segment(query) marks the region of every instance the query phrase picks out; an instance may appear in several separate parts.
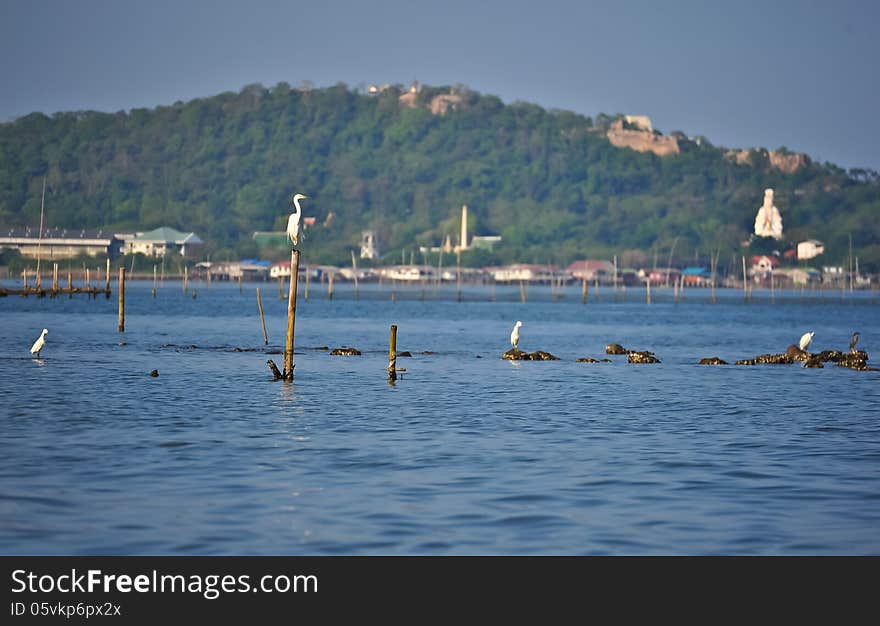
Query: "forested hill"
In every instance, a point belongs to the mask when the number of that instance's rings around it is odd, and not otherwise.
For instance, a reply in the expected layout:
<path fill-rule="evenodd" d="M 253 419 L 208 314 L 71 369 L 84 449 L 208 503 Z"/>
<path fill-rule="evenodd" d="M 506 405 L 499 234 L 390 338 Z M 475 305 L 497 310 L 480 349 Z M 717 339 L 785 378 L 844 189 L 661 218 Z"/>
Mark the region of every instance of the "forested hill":
<path fill-rule="evenodd" d="M 511 262 L 565 263 L 584 257 L 609 258 L 611 254 L 665 258 L 672 247 L 682 260 L 705 259 L 711 249 L 733 250 L 749 235 L 766 186 L 774 188 L 788 241 L 818 238 L 826 244 L 825 264 L 842 264 L 848 253 L 850 237 L 863 269 L 880 270 L 880 184 L 874 171 L 845 171 L 832 165 L 807 162 L 792 173 L 782 173 L 761 150 L 739 159 L 729 150 L 677 134 L 680 153 L 663 156 L 613 146 L 605 134 L 614 118 L 602 114 L 592 118 L 524 103 L 505 104 L 498 98 L 458 88 L 448 102 L 437 98 L 453 89 L 426 87 L 414 94 L 395 86 L 370 96 L 341 85 L 323 89 L 294 89 L 284 82 L 270 89 L 255 84 L 240 91 L 168 106 L 114 113 L 80 112 L 29 115 L 0 126 L 0 225 L 38 225 L 42 179 L 47 176 L 46 221 L 49 226 L 127 231 L 167 226 L 198 233 L 217 257 L 254 254 L 252 232 L 284 228 L 292 193 L 307 193 L 304 214 L 318 219 L 307 232 L 306 252 L 314 262 L 345 263 L 365 227 L 377 230 L 381 251 L 400 259 L 400 250 L 439 244 L 446 233 L 457 234 L 460 206 L 469 205 L 471 234 L 500 234 L 504 239 L 491 255 L 483 251 L 465 254 L 462 263 Z"/>

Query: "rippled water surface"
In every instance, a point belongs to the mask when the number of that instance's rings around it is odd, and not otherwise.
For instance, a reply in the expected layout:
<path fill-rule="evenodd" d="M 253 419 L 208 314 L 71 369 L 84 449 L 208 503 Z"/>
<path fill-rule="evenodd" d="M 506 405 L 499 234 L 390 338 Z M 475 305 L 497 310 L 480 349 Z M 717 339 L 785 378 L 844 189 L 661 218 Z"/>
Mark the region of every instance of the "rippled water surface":
<path fill-rule="evenodd" d="M 197 300 L 170 282 L 152 299 L 148 282 L 129 285 L 125 334 L 117 333 L 117 299 L 0 297 L 0 554 L 880 554 L 880 372 L 791 366 L 698 366 L 700 357 L 718 356 L 730 362 L 784 349 L 808 329 L 816 332 L 812 350 L 845 349 L 853 330 L 861 331 L 860 346 L 880 362 L 880 319 L 875 295 L 811 297 L 792 292 L 744 305 L 738 292 L 722 292 L 714 306 L 703 291 L 690 290 L 679 304 L 660 289 L 650 307 L 631 290 L 626 300 L 604 288 L 583 306 L 579 287 L 554 300 L 548 288 L 531 288 L 524 305 L 517 289 L 466 288 L 459 304 L 453 286 L 444 293 L 398 288 L 392 303 L 389 286 L 363 286 L 360 301 L 343 285 L 329 301 L 325 286 L 313 284 L 310 301 L 299 295 L 294 383 L 274 382 L 265 361 L 272 357 L 280 367 L 287 308 L 274 285 L 196 284 Z M 515 320 L 523 320 L 521 349 L 551 351 L 561 361 L 512 363 L 500 359 Z M 605 358 L 604 345 L 611 342 L 654 351 L 663 363 L 631 366 L 624 356 L 611 356 L 613 363 L 575 363 L 577 357 Z M 406 371 L 394 387 L 386 381 L 388 334 L 390 323 L 399 325 L 398 348 L 414 355 L 397 361 Z M 261 287 L 270 345 L 264 346 L 254 289 Z M 43 327 L 50 329 L 41 359 L 32 359 L 27 351 Z M 334 357 L 320 347 L 356 346 L 363 356 Z"/>

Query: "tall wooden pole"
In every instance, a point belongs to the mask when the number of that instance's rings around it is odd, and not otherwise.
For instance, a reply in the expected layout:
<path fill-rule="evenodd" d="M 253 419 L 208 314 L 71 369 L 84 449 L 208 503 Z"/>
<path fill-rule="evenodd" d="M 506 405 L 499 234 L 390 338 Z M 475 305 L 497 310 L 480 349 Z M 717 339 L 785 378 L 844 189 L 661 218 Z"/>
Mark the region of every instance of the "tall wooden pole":
<path fill-rule="evenodd" d="M 394 381 L 397 379 L 396 358 L 396 349 L 397 329 L 397 325 L 391 325 L 390 330 L 389 357 L 388 373 L 389 377 L 389 381 Z"/>
<path fill-rule="evenodd" d="M 354 252 L 352 249 L 351 253 L 352 265 L 354 282 L 355 290 L 356 300 L 359 300 L 359 288 L 358 275 L 356 261 Z"/>
<path fill-rule="evenodd" d="M 299 258 L 300 252 L 294 249 L 291 254 L 291 269 L 290 284 L 288 298 L 288 312 L 287 329 L 284 359 L 283 378 L 286 380 L 293 380 L 293 370 L 294 366 L 293 362 L 294 342 L 296 303 L 298 276 Z"/>
<path fill-rule="evenodd" d="M 309 295 L 310 277 L 311 271 L 309 265 L 306 268 L 306 280 L 305 284 L 304 297 L 305 301 L 309 301 Z"/>
<path fill-rule="evenodd" d="M 748 298 L 747 285 L 747 280 L 746 261 L 744 256 L 742 256 L 743 285 L 744 304 L 746 303 Z"/>
<path fill-rule="evenodd" d="M 268 339 L 264 316 L 259 287 L 256 287 L 256 294 L 260 316 L 264 338 L 264 344 L 268 346 Z"/>
<path fill-rule="evenodd" d="M 158 265 L 154 264 L 153 269 L 153 279 L 154 277 L 152 292 L 152 297 L 154 298 L 156 297 L 157 289 L 157 266 Z"/>
<path fill-rule="evenodd" d="M 649 274 L 646 281 L 646 300 L 647 304 L 651 305 L 651 279 Z"/>
<path fill-rule="evenodd" d="M 124 332 L 125 328 L 124 300 L 125 292 L 125 267 L 119 267 L 118 288 L 118 332 Z"/>

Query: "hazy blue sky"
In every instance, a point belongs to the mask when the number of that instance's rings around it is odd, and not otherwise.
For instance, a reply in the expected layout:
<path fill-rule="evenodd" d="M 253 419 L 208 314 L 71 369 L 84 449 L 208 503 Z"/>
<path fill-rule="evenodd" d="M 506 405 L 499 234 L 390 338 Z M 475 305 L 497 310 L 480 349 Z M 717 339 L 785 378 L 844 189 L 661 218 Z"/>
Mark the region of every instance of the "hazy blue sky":
<path fill-rule="evenodd" d="M 728 147 L 787 147 L 845 167 L 865 166 L 880 170 L 880 1 L 741 0 L 711 1 L 611 0 L 579 1 L 413 0 L 215 1 L 155 0 L 0 0 L 0 120 L 7 121 L 26 113 L 90 109 L 108 111 L 160 105 L 239 89 L 246 84 L 311 81 L 317 86 L 419 81 L 431 85 L 460 83 L 482 93 L 593 115 L 600 112 L 646 114 L 662 132 L 680 130 Z"/>

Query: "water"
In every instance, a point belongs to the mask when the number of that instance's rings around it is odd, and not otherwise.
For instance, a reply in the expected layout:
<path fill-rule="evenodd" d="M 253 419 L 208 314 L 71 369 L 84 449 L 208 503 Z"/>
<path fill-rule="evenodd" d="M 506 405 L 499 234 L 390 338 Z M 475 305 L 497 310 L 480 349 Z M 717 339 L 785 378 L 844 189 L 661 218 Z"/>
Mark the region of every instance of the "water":
<path fill-rule="evenodd" d="M 521 304 L 517 287 L 505 289 L 466 288 L 459 304 L 453 286 L 440 294 L 398 288 L 392 304 L 389 286 L 363 286 L 359 302 L 344 284 L 328 302 L 324 285 L 311 284 L 311 301 L 298 300 L 295 382 L 273 382 L 265 360 L 280 362 L 287 307 L 273 284 L 260 284 L 271 343 L 264 347 L 253 287 L 196 283 L 197 300 L 169 282 L 153 301 L 149 282 L 129 285 L 125 334 L 116 332 L 116 299 L 0 297 L 0 554 L 880 554 L 880 372 L 794 366 L 697 366 L 701 357 L 718 356 L 729 361 L 782 350 L 809 329 L 817 332 L 811 350 L 845 349 L 854 329 L 862 332 L 859 347 L 878 355 L 880 331 L 876 293 L 806 298 L 793 291 L 745 306 L 739 292 L 722 292 L 712 306 L 705 291 L 687 290 L 683 303 L 673 304 L 670 290 L 655 289 L 651 307 L 632 288 L 625 303 L 604 288 L 584 306 L 577 287 L 555 302 L 548 288 L 529 288 L 529 303 Z M 551 351 L 561 361 L 512 363 L 499 359 L 515 319 L 523 320 L 521 349 Z M 575 363 L 578 357 L 602 358 L 609 342 L 655 351 L 662 364 L 628 365 L 625 356 L 611 356 L 613 363 Z M 414 354 L 397 362 L 407 370 L 394 387 L 386 381 L 388 328 L 399 325 L 398 348 Z M 41 360 L 32 359 L 27 351 L 43 327 L 50 329 Z M 361 357 L 332 357 L 318 347 L 356 346 Z"/>

